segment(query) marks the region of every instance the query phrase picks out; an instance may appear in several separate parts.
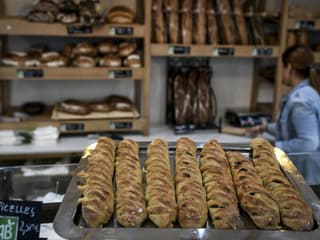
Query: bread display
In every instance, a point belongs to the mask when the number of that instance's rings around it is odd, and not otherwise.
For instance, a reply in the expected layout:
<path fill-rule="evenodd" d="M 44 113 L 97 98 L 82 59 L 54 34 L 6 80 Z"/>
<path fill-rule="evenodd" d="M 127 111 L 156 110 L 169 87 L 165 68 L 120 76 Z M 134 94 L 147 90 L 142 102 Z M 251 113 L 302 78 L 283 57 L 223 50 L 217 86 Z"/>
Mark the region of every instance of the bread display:
<path fill-rule="evenodd" d="M 104 137 L 100 137 L 94 151 L 88 159 L 88 169 L 79 173 L 78 176 L 84 180 L 84 185 L 78 186 L 79 190 L 83 191 L 83 196 L 78 201 L 82 205 L 81 209 L 82 215 L 87 225 L 92 228 L 95 228 L 108 222 L 114 211 L 114 198 L 113 181 L 114 169 L 115 149 L 115 145 L 112 139 Z"/>
<path fill-rule="evenodd" d="M 193 18 L 194 19 L 193 24 L 193 30 L 192 28 L 193 36 L 193 42 L 197 44 L 205 44 L 206 42 L 206 16 L 205 12 L 206 6 L 206 0 L 198 0 L 200 1 L 196 1 L 195 6 Z"/>
<path fill-rule="evenodd" d="M 116 213 L 118 222 L 125 227 L 139 227 L 144 221 L 147 217 L 146 205 L 142 188 L 142 177 L 139 156 L 139 145 L 135 141 L 131 140 L 124 140 L 119 143 L 117 148 L 116 159 Z"/>
<path fill-rule="evenodd" d="M 278 229 L 280 222 L 280 216 L 279 209 L 277 204 L 270 193 L 263 185 L 262 181 L 254 167 L 252 162 L 244 157 L 241 153 L 237 152 L 228 152 L 227 157 L 230 163 L 233 180 L 236 190 L 237 195 L 241 206 L 243 210 L 247 213 L 258 228 L 263 229 Z"/>
<path fill-rule="evenodd" d="M 135 52 L 137 47 L 136 48 L 136 44 L 128 42 L 124 42 L 120 44 L 119 45 L 119 53 L 118 51 L 119 56 L 124 57 L 126 57 Z"/>
<path fill-rule="evenodd" d="M 89 103 L 89 107 L 92 112 L 100 112 L 107 113 L 113 111 L 113 109 L 112 104 L 111 104 L 107 102 L 99 101 L 101 102 L 93 102 Z"/>
<path fill-rule="evenodd" d="M 125 6 L 113 6 L 109 11 L 107 16 L 108 22 L 118 24 L 128 24 L 133 22 L 135 17 L 135 13 L 129 7 Z"/>
<path fill-rule="evenodd" d="M 289 228 L 296 231 L 308 231 L 313 229 L 313 218 L 312 211 L 298 192 L 287 179 L 281 170 L 275 155 L 273 146 L 266 140 L 261 138 L 257 138 L 251 141 L 251 146 L 253 150 L 253 159 L 255 167 L 262 180 L 264 185 L 270 192 L 273 198 L 275 199 L 279 206 L 282 223 Z"/>
<path fill-rule="evenodd" d="M 66 60 L 60 53 L 56 52 L 45 52 L 41 54 L 41 61 L 44 66 L 51 67 L 62 67 L 66 66 L 67 63 Z"/>
<path fill-rule="evenodd" d="M 17 67 L 24 66 L 27 59 L 27 53 L 23 52 L 12 52 L 5 54 L 2 58 L 2 63 L 7 66 Z"/>
<path fill-rule="evenodd" d="M 177 215 L 177 206 L 175 194 L 175 187 L 174 182 L 171 171 L 169 157 L 168 144 L 165 140 L 159 139 L 155 139 L 148 145 L 147 154 L 147 160 L 145 161 L 146 179 L 146 189 L 145 196 L 147 203 L 147 207 L 149 219 L 158 227 L 163 228 L 173 227 L 173 223 L 176 221 Z"/>
<path fill-rule="evenodd" d="M 186 90 L 185 81 L 184 77 L 180 75 L 176 75 L 174 79 L 173 85 L 174 87 L 174 95 L 173 97 L 175 106 L 174 110 L 175 122 L 177 125 L 181 125 L 185 124 L 186 120 L 186 115 L 187 107 L 185 103 L 184 105 Z"/>
<path fill-rule="evenodd" d="M 111 105 L 113 110 L 116 111 L 124 111 L 124 112 L 128 111 L 132 111 L 133 109 L 133 103 L 129 98 L 122 96 L 115 95 L 111 95 L 105 99 L 106 102 Z"/>
<path fill-rule="evenodd" d="M 238 202 L 232 178 L 230 167 L 225 152 L 219 143 L 215 140 L 212 140 L 205 144 L 200 154 L 200 169 L 202 173 L 203 183 L 207 193 L 207 204 L 214 228 L 221 229 L 235 229 L 237 228 L 240 215 L 238 207 Z"/>
<path fill-rule="evenodd" d="M 207 73 L 204 71 L 200 71 L 202 72 L 199 72 L 197 93 L 198 101 L 198 106 L 197 110 L 198 110 L 199 123 L 200 127 L 204 128 L 208 125 L 209 121 L 209 116 L 210 116 L 209 112 L 211 111 L 210 109 L 211 93 L 209 85 L 210 87 L 210 80 Z"/>
<path fill-rule="evenodd" d="M 65 0 L 39 0 L 41 1 L 36 1 L 33 7 L 27 17 L 28 21 L 41 22 L 48 22 L 46 23 L 59 22 L 69 25 L 78 24 L 85 26 L 86 25 L 94 25 L 102 22 L 102 16 L 103 14 L 101 4 L 99 0 L 79 0 L 75 1 Z"/>
<path fill-rule="evenodd" d="M 200 228 L 204 226 L 207 220 L 208 211 L 207 207 L 206 198 L 206 193 L 204 188 L 202 184 L 202 177 L 200 172 L 198 163 L 196 157 L 196 150 L 197 148 L 194 142 L 187 138 L 180 138 L 176 143 L 175 165 L 176 167 L 176 192 L 178 207 L 178 220 L 181 227 L 186 228 Z"/>
<path fill-rule="evenodd" d="M 57 105 L 57 109 L 62 112 L 78 115 L 86 115 L 90 113 L 90 111 L 89 106 L 85 103 L 77 100 L 69 99 L 58 103 Z"/>
<path fill-rule="evenodd" d="M 180 23 L 179 16 L 179 0 L 174 0 L 168 1 L 170 0 L 165 0 L 164 3 L 164 7 L 166 14 L 166 19 L 168 26 L 168 32 L 169 42 L 172 43 L 178 43 L 179 41 L 179 21 Z"/>

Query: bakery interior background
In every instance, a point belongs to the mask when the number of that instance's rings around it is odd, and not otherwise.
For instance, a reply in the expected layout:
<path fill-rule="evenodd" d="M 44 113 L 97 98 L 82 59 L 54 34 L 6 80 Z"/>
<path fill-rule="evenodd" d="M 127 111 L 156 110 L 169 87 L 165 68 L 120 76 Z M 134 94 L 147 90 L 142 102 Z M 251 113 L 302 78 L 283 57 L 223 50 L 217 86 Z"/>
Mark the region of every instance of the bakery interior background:
<path fill-rule="evenodd" d="M 59 99 L 63 99 L 72 98 L 84 100 L 94 100 L 98 98 L 102 98 L 110 94 L 121 94 L 132 98 L 134 93 L 134 83 L 131 81 L 120 81 L 116 82 L 87 80 L 89 81 L 12 81 L 11 86 L 11 100 L 12 105 L 17 106 L 29 101 L 42 101 L 47 104 L 51 105 Z M 211 63 L 214 73 L 211 80 L 213 88 L 215 89 L 218 101 L 218 112 L 219 116 L 223 116 L 227 107 L 245 107 L 250 105 L 250 96 L 252 80 L 253 64 L 252 59 L 211 59 Z M 150 94 L 151 124 L 163 124 L 165 121 L 166 107 L 166 83 L 167 61 L 165 58 L 159 58 L 153 57 L 151 63 L 151 81 Z M 5 10 L 6 15 L 26 15 L 34 0 L 4 0 Z M 36 37 L 31 38 L 17 37 L 9 37 L 7 49 L 12 50 L 23 51 L 29 47 L 32 42 L 39 42 Z M 61 49 L 67 41 L 72 42 L 78 42 L 86 39 L 41 38 L 52 49 Z M 289 2 L 312 9 L 315 16 L 320 16 L 320 1 L 316 0 L 300 1 L 302 0 L 292 0 Z M 259 101 L 264 102 L 270 102 L 273 95 L 272 85 L 269 83 L 264 83 L 260 92 Z M 267 0 L 267 9 L 277 9 L 277 5 L 281 1 L 273 0 Z M 117 4 L 125 4 L 134 6 L 134 0 L 116 0 Z M 233 93 L 231 98 L 230 95 L 231 88 Z M 9 39 L 14 38 L 14 42 Z M 106 0 L 100 2 L 106 2 Z"/>

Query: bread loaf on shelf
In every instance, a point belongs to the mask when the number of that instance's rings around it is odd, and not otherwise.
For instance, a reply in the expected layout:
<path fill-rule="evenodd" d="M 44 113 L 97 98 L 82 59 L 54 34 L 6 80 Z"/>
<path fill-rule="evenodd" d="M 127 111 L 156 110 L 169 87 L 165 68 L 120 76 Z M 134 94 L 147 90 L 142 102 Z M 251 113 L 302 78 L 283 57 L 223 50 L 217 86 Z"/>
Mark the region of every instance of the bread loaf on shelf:
<path fill-rule="evenodd" d="M 262 181 L 254 167 L 252 162 L 244 157 L 241 153 L 237 152 L 228 152 L 227 155 L 231 168 L 232 175 L 236 190 L 237 195 L 241 206 L 243 210 L 247 212 L 247 213 L 258 228 L 263 229 L 278 229 L 280 222 L 280 216 L 279 209 L 277 204 L 270 193 L 263 185 Z"/>
<path fill-rule="evenodd" d="M 152 3 L 152 13 L 153 29 L 152 27 L 154 40 L 157 43 L 166 43 L 166 31 L 164 15 L 163 10 L 163 1 L 161 0 L 153 0 Z"/>
<path fill-rule="evenodd" d="M 168 27 L 169 43 L 178 43 L 179 41 L 179 36 L 180 32 L 179 25 L 179 16 L 178 11 L 171 11 L 166 13 L 167 19 Z"/>
<path fill-rule="evenodd" d="M 58 103 L 57 108 L 57 110 L 63 112 L 71 114 L 80 115 L 86 115 L 90 113 L 90 109 L 88 105 L 88 104 L 85 103 L 77 100 L 69 99 Z"/>
<path fill-rule="evenodd" d="M 210 44 L 217 44 L 219 43 L 218 26 L 217 22 L 216 13 L 212 0 L 208 0 L 210 1 L 207 1 L 207 15 L 206 13 L 207 21 L 207 27 L 208 39 Z"/>
<path fill-rule="evenodd" d="M 171 170 L 170 166 L 168 144 L 165 140 L 159 139 L 155 139 L 148 145 L 147 154 L 147 159 L 145 163 L 146 177 L 146 191 L 145 195 L 147 203 L 147 207 L 149 218 L 156 226 L 163 228 L 173 227 L 173 223 L 176 221 L 177 215 L 177 205 L 175 195 L 175 188 Z"/>
<path fill-rule="evenodd" d="M 285 176 L 281 170 L 275 154 L 273 146 L 266 140 L 261 138 L 257 138 L 251 141 L 251 146 L 253 150 L 253 160 L 257 171 L 263 181 L 264 186 L 269 190 L 273 198 L 275 199 L 279 206 L 282 223 L 289 228 L 296 231 L 310 231 L 313 227 L 313 218 L 312 211 L 297 190 L 296 190 Z"/>
<path fill-rule="evenodd" d="M 175 157 L 176 171 L 176 191 L 178 207 L 178 220 L 181 227 L 186 228 L 200 228 L 204 226 L 207 220 L 207 216 L 208 212 L 206 200 L 206 194 L 204 188 L 202 184 L 202 177 L 199 168 L 198 162 L 196 158 L 196 152 L 197 148 L 195 143 L 191 140 L 187 138 L 180 138 L 176 143 L 176 153 Z"/>
<path fill-rule="evenodd" d="M 239 38 L 239 43 L 243 45 L 248 45 L 249 43 L 248 33 L 247 30 L 245 18 L 243 14 L 242 6 L 241 5 L 240 0 L 234 0 L 232 1 L 233 5 L 233 9 L 235 21 Z"/>
<path fill-rule="evenodd" d="M 182 125 L 186 123 L 186 118 L 187 106 L 184 104 L 185 100 L 186 89 L 185 82 L 186 82 L 184 77 L 182 75 L 178 74 L 174 77 L 174 84 L 173 82 L 174 88 L 174 106 L 175 124 L 178 125 Z"/>
<path fill-rule="evenodd" d="M 207 204 L 214 228 L 221 229 L 236 229 L 240 218 L 240 215 L 238 207 L 238 202 L 233 182 L 229 163 L 222 147 L 216 140 L 212 140 L 205 144 L 200 154 L 200 169 L 202 173 L 203 181 L 207 195 Z"/>
<path fill-rule="evenodd" d="M 116 213 L 118 222 L 125 227 L 139 227 L 144 221 L 147 217 L 147 213 L 145 200 L 144 195 L 142 189 L 142 176 L 139 157 L 139 146 L 136 142 L 132 140 L 127 139 L 120 142 L 117 148 L 116 161 Z"/>
<path fill-rule="evenodd" d="M 206 16 L 205 12 L 206 6 L 206 0 L 200 0 L 195 2 L 195 5 L 193 19 L 194 19 L 193 24 L 193 42 L 196 44 L 205 44 L 206 42 Z"/>
<path fill-rule="evenodd" d="M 209 111 L 211 98 L 210 83 L 209 77 L 207 71 L 204 70 L 199 72 L 197 93 L 198 103 L 198 109 L 199 123 L 200 127 L 205 127 L 209 124 Z"/>
<path fill-rule="evenodd" d="M 85 172 L 81 172 L 77 175 L 84 180 L 85 185 L 79 185 L 78 188 L 83 191 L 83 196 L 78 202 L 82 205 L 81 209 L 82 215 L 87 225 L 92 228 L 95 228 L 108 222 L 114 211 L 114 200 L 113 179 L 114 169 L 115 145 L 112 139 L 104 137 L 99 138 L 99 139 L 95 149 L 88 159 L 88 170 Z"/>
<path fill-rule="evenodd" d="M 221 28 L 222 38 L 222 43 L 225 44 L 235 44 L 236 42 L 236 35 L 234 27 L 233 19 L 232 18 L 231 8 L 229 0 L 217 0 L 217 5 L 218 13 L 220 17 L 220 22 L 222 29 Z"/>

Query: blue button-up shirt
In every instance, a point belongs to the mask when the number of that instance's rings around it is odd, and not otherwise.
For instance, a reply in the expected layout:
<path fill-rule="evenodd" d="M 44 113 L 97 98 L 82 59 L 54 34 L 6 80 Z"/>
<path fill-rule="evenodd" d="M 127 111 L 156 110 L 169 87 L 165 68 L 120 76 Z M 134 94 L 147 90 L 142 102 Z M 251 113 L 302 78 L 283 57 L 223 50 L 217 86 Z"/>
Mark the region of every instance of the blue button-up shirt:
<path fill-rule="evenodd" d="M 275 145 L 286 152 L 307 152 L 320 150 L 320 97 L 317 91 L 311 87 L 308 80 L 304 80 L 295 87 L 289 94 L 287 101 L 283 102 L 281 111 L 276 122 L 267 126 L 267 130 L 275 135 L 276 140 Z"/>

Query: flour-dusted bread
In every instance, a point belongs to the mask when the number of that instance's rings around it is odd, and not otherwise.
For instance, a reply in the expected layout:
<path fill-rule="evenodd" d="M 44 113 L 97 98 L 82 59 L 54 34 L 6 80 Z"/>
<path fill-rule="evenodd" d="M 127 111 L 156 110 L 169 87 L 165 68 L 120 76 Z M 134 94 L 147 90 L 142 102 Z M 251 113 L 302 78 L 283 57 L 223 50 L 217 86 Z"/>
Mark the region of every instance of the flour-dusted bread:
<path fill-rule="evenodd" d="M 227 156 L 230 163 L 233 180 L 235 185 L 238 198 L 241 206 L 243 210 L 245 210 L 257 227 L 264 229 L 277 229 L 279 225 L 280 221 L 280 216 L 279 209 L 277 204 L 274 200 L 271 194 L 263 185 L 262 181 L 254 167 L 252 162 L 244 157 L 241 153 L 237 152 L 228 152 Z"/>
<path fill-rule="evenodd" d="M 194 142 L 187 138 L 180 138 L 176 144 L 176 153 L 175 157 L 176 169 L 176 191 L 178 207 L 178 220 L 181 227 L 186 228 L 200 228 L 204 226 L 206 222 L 208 213 L 206 201 L 206 195 L 205 190 L 202 184 L 202 177 L 199 169 L 199 165 L 196 158 L 196 146 Z"/>
<path fill-rule="evenodd" d="M 205 187 L 207 195 L 207 204 L 214 228 L 221 229 L 236 229 L 237 227 L 240 216 L 238 206 L 238 202 L 230 170 L 230 166 L 225 153 L 220 144 L 216 140 L 212 140 L 205 144 L 200 154 L 200 169 L 202 173 L 203 183 Z"/>
<path fill-rule="evenodd" d="M 147 154 L 147 159 L 145 163 L 146 177 L 146 193 L 145 195 L 147 203 L 147 208 L 149 219 L 157 226 L 163 228 L 173 227 L 173 223 L 176 221 L 177 215 L 177 206 L 175 194 L 175 189 L 173 177 L 171 171 L 169 159 L 169 155 L 168 144 L 165 140 L 161 139 L 155 139 L 148 145 Z"/>
<path fill-rule="evenodd" d="M 253 150 L 253 160 L 258 173 L 262 179 L 264 185 L 270 192 L 273 198 L 275 199 L 279 206 L 282 223 L 289 228 L 296 231 L 311 231 L 314 225 L 312 211 L 297 190 L 292 185 L 282 172 L 274 152 L 274 147 L 266 140 L 261 138 L 257 138 L 251 141 L 251 146 Z"/>

